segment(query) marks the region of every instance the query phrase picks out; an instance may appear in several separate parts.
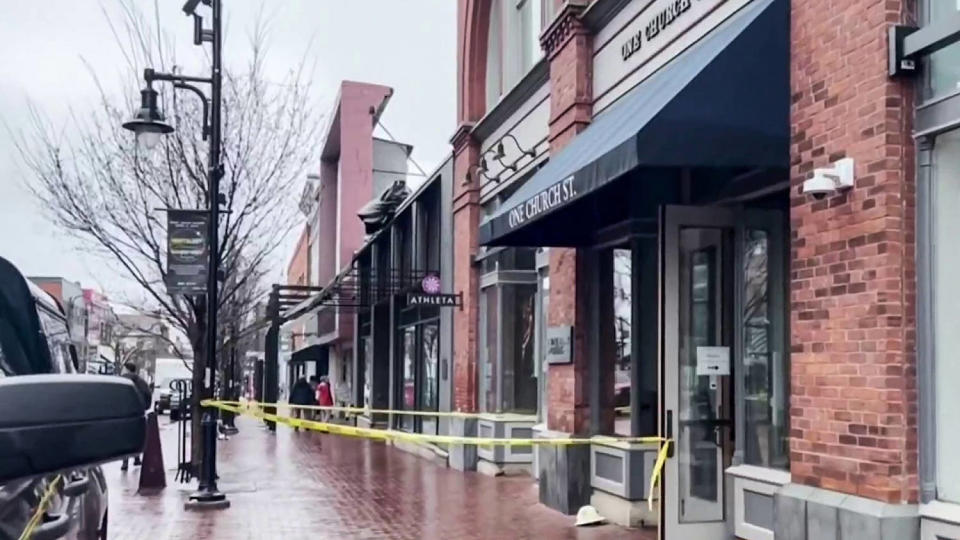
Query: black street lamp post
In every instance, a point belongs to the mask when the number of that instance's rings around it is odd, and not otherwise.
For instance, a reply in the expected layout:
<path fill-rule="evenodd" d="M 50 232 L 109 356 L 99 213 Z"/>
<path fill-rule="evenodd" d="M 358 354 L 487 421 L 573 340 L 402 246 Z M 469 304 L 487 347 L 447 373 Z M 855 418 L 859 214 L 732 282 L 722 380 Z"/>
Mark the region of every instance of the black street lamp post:
<path fill-rule="evenodd" d="M 209 221 L 207 234 L 209 249 L 206 290 L 207 305 L 206 314 L 205 352 L 207 373 L 205 381 L 206 391 L 212 399 L 216 381 L 217 322 L 218 318 L 218 237 L 220 205 L 223 201 L 219 188 L 219 182 L 223 174 L 221 159 L 221 137 L 222 25 L 221 0 L 188 0 L 182 10 L 194 18 L 194 43 L 201 46 L 203 42 L 212 42 L 212 70 L 209 78 L 156 72 L 150 68 L 144 71 L 146 86 L 141 92 L 141 107 L 133 119 L 122 125 L 136 134 L 138 146 L 148 150 L 157 144 L 161 135 L 172 133 L 173 127 L 165 123 L 157 104 L 157 92 L 151 87 L 154 81 L 171 81 L 175 88 L 191 91 L 201 98 L 203 107 L 203 139 L 209 139 L 208 188 Z M 199 479 L 198 491 L 190 496 L 192 507 L 223 508 L 230 505 L 224 494 L 217 489 L 216 457 L 217 426 L 215 408 L 205 408 L 202 417 L 204 454 Z M 202 17 L 195 12 L 200 2 L 212 7 L 212 29 L 203 29 Z M 209 101 L 203 92 L 191 83 L 209 84 L 211 96 Z"/>

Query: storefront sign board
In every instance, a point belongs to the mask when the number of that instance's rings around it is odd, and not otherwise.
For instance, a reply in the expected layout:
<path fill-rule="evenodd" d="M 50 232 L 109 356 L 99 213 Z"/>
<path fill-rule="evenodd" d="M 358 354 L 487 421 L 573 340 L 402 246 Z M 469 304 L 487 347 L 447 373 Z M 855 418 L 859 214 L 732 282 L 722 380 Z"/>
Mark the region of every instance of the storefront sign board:
<path fill-rule="evenodd" d="M 546 359 L 548 364 L 564 364 L 572 362 L 573 330 L 573 326 L 551 326 L 546 329 Z"/>
<path fill-rule="evenodd" d="M 460 294 L 432 294 L 410 293 L 407 296 L 407 304 L 411 306 L 418 305 L 423 305 L 443 307 L 453 307 L 460 306 L 462 302 Z"/>

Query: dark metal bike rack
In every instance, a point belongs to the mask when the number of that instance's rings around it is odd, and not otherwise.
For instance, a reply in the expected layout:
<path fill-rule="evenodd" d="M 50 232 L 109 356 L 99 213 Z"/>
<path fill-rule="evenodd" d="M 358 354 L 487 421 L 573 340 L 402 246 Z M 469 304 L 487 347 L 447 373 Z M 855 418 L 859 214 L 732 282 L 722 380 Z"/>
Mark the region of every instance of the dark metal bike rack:
<path fill-rule="evenodd" d="M 190 409 L 189 400 L 193 381 L 189 379 L 176 379 L 170 382 L 170 389 L 178 394 L 179 400 L 177 408 L 178 417 L 177 421 L 178 427 L 178 456 L 177 471 L 175 479 L 181 483 L 189 483 L 194 475 L 193 463 L 190 459 L 189 447 L 187 442 L 191 436 L 191 419 L 188 413 Z"/>

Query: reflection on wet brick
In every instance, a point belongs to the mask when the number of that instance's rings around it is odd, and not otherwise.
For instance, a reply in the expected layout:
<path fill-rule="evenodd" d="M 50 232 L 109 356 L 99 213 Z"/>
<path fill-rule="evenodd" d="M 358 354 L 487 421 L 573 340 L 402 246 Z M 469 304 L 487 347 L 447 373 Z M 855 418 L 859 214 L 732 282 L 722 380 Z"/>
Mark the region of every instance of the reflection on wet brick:
<path fill-rule="evenodd" d="M 281 426 L 273 436 L 252 419 L 238 421 L 241 434 L 219 444 L 221 486 L 228 494 L 232 507 L 221 512 L 185 513 L 181 505 L 191 489 L 173 482 L 177 430 L 160 420 L 169 485 L 163 494 L 149 497 L 136 496 L 137 468 L 123 476 L 117 463 L 105 466 L 110 486 L 110 539 L 119 539 L 381 539 L 462 539 L 481 538 L 514 539 L 570 539 L 655 538 L 651 531 L 632 531 L 611 525 L 589 528 L 574 528 L 573 519 L 538 504 L 536 484 L 529 477 L 495 478 L 449 470 L 380 443 L 289 430 Z"/>

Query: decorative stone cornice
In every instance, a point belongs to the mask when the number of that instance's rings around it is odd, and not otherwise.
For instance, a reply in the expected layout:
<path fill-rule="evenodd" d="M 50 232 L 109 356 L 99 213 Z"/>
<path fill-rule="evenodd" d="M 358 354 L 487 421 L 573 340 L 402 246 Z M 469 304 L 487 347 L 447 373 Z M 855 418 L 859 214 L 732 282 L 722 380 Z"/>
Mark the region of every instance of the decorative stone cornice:
<path fill-rule="evenodd" d="M 590 32 L 582 20 L 581 16 L 588 5 L 589 0 L 567 0 L 546 30 L 541 33 L 540 42 L 547 58 L 552 58 L 555 53 L 561 49 L 563 44 L 576 35 L 585 34 Z"/>
<path fill-rule="evenodd" d="M 462 122 L 457 128 L 450 140 L 454 150 L 454 154 L 459 153 L 464 147 L 472 142 L 476 142 L 473 136 L 472 132 L 475 126 L 475 122 Z"/>

